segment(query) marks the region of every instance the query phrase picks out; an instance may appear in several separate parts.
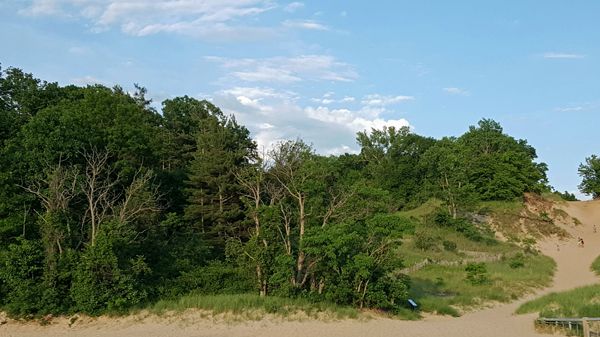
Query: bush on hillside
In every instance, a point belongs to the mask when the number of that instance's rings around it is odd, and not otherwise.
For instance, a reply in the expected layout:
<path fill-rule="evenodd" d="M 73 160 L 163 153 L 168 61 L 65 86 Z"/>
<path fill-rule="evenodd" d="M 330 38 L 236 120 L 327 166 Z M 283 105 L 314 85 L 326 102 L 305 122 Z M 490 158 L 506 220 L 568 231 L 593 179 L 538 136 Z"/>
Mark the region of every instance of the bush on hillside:
<path fill-rule="evenodd" d="M 448 240 L 444 240 L 442 243 L 443 246 L 446 251 L 455 252 L 457 251 L 457 245 L 455 242 Z"/>
<path fill-rule="evenodd" d="M 524 254 L 519 252 L 509 260 L 509 266 L 514 269 L 521 268 L 525 266 L 525 258 Z"/>
<path fill-rule="evenodd" d="M 440 238 L 430 233 L 431 232 L 421 230 L 415 233 L 414 241 L 415 247 L 419 249 L 424 251 L 433 250 L 437 248 L 439 243 Z"/>
<path fill-rule="evenodd" d="M 471 285 L 480 285 L 488 283 L 490 281 L 486 265 L 483 263 L 469 263 L 465 269 L 467 274 L 466 279 Z"/>

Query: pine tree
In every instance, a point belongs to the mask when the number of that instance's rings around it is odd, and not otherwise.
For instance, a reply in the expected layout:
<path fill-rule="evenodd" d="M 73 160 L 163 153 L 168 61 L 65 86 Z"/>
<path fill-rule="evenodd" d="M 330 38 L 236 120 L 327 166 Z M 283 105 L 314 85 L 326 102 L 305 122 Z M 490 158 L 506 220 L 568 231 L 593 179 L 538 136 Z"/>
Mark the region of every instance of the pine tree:
<path fill-rule="evenodd" d="M 213 246 L 217 253 L 222 252 L 226 239 L 231 236 L 239 236 L 243 231 L 244 210 L 240 197 L 240 187 L 235 176 L 240 169 L 248 165 L 250 156 L 255 152 L 255 145 L 250 138 L 248 130 L 238 125 L 234 119 L 221 120 L 213 116 L 205 120 L 200 127 L 196 140 L 197 149 L 190 164 L 187 184 L 188 200 L 188 205 L 185 210 L 186 218 L 205 234 L 206 238 Z"/>

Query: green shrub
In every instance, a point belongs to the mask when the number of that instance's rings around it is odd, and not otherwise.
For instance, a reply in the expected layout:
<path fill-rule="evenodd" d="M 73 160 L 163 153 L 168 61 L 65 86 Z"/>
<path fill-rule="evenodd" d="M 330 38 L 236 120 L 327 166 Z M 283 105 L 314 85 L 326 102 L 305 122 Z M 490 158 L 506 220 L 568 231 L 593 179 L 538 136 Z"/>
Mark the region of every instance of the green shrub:
<path fill-rule="evenodd" d="M 439 237 L 435 236 L 427 231 L 419 231 L 415 233 L 414 240 L 415 247 L 419 249 L 424 251 L 431 250 L 437 248 L 439 241 Z"/>
<path fill-rule="evenodd" d="M 254 288 L 254 284 L 252 278 L 241 269 L 231 264 L 227 264 L 220 261 L 215 261 L 206 266 L 199 267 L 189 272 L 185 272 L 179 277 L 178 282 L 182 292 L 186 293 L 192 291 L 204 294 L 230 294 L 251 292 Z"/>
<path fill-rule="evenodd" d="M 437 314 L 442 315 L 448 315 L 454 317 L 460 317 L 460 313 L 454 308 L 450 306 L 442 306 L 436 309 Z"/>
<path fill-rule="evenodd" d="M 384 276 L 375 283 L 368 292 L 366 296 L 366 305 L 369 307 L 392 311 L 404 305 L 408 298 L 408 291 L 409 285 L 408 278 L 403 276 L 398 277 L 392 276 Z"/>
<path fill-rule="evenodd" d="M 455 223 L 455 221 L 447 210 L 443 209 L 439 209 L 433 216 L 433 221 L 435 225 L 442 227 L 454 227 Z"/>
<path fill-rule="evenodd" d="M 71 288 L 71 296 L 75 303 L 75 310 L 95 315 L 107 310 L 112 311 L 121 311 L 129 307 L 140 303 L 147 298 L 147 293 L 141 286 L 140 277 L 150 271 L 142 258 L 133 259 L 128 261 L 129 268 L 125 269 L 120 268 L 117 256 L 114 252 L 112 243 L 107 235 L 102 234 L 97 237 L 95 245 L 87 246 L 81 257 L 80 261 L 74 272 L 73 282 Z"/>
<path fill-rule="evenodd" d="M 455 242 L 448 240 L 444 240 L 442 243 L 443 246 L 446 251 L 455 252 L 457 251 L 457 245 Z"/>
<path fill-rule="evenodd" d="M 521 268 L 525 266 L 525 258 L 524 254 L 519 252 L 520 253 L 515 254 L 509 261 L 509 266 L 514 269 Z"/>
<path fill-rule="evenodd" d="M 43 262 L 44 259 L 43 250 L 39 242 L 22 239 L 19 239 L 16 243 L 8 245 L 8 250 L 1 256 L 0 267 L 0 278 L 7 288 L 4 308 L 9 314 L 17 316 L 22 316 L 30 314 L 35 314 L 42 309 L 42 305 L 40 295 L 42 291 L 43 269 L 44 269 Z"/>
<path fill-rule="evenodd" d="M 367 221 L 367 225 L 374 227 L 374 226 L 388 228 L 392 229 L 399 232 L 409 234 L 414 234 L 417 223 L 416 219 L 407 217 L 396 214 L 377 214 Z"/>
<path fill-rule="evenodd" d="M 470 263 L 466 266 L 465 270 L 467 274 L 466 278 L 467 282 L 473 285 L 480 285 L 488 283 L 489 279 L 486 265 L 483 263 Z"/>
<path fill-rule="evenodd" d="M 496 243 L 494 238 L 490 234 L 492 233 L 484 233 L 472 223 L 468 220 L 463 218 L 458 218 L 454 219 L 445 209 L 440 209 L 434 214 L 432 219 L 433 225 L 440 227 L 451 228 L 458 232 L 462 234 L 467 238 L 473 241 L 478 242 L 483 242 L 487 244 L 491 244 Z"/>

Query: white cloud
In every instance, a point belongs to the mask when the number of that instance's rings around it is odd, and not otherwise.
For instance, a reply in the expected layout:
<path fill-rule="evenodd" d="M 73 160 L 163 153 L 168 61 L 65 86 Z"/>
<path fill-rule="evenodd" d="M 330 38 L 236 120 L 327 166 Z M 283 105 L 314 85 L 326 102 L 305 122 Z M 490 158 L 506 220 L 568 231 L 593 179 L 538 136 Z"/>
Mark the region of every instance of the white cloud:
<path fill-rule="evenodd" d="M 68 52 L 72 54 L 81 55 L 87 54 L 91 52 L 90 48 L 86 47 L 77 46 L 73 46 L 68 49 Z"/>
<path fill-rule="evenodd" d="M 287 83 L 296 82 L 301 80 L 301 78 L 293 75 L 291 71 L 285 69 L 266 66 L 260 66 L 252 71 L 242 71 L 232 72 L 231 74 L 236 77 L 244 81 L 251 82 L 280 82 Z"/>
<path fill-rule="evenodd" d="M 581 111 L 585 109 L 583 106 L 573 106 L 571 107 L 559 107 L 555 108 L 555 111 L 562 112 L 574 112 Z"/>
<path fill-rule="evenodd" d="M 313 101 L 313 102 L 325 105 L 328 105 L 336 102 L 337 101 L 332 99 L 326 98 L 312 98 L 311 101 Z"/>
<path fill-rule="evenodd" d="M 269 123 L 261 123 L 259 126 L 259 128 L 265 130 L 274 128 L 275 126 Z"/>
<path fill-rule="evenodd" d="M 376 94 L 372 94 L 364 97 L 361 103 L 367 106 L 385 106 L 399 103 L 405 101 L 414 100 L 414 96 L 388 96 Z"/>
<path fill-rule="evenodd" d="M 570 105 L 561 106 L 554 108 L 554 111 L 561 112 L 574 112 L 593 111 L 597 111 L 600 106 L 600 102 L 599 104 L 596 100 L 591 102 L 583 102 L 568 104 Z"/>
<path fill-rule="evenodd" d="M 347 153 L 353 154 L 357 154 L 361 151 L 359 151 L 355 148 L 345 145 L 341 145 L 341 146 L 330 148 L 323 151 L 325 155 L 341 155 Z"/>
<path fill-rule="evenodd" d="M 585 55 L 581 54 L 568 53 L 548 52 L 547 52 L 543 54 L 543 58 L 550 59 L 580 59 L 585 58 Z"/>
<path fill-rule="evenodd" d="M 445 87 L 447 88 L 443 88 L 443 91 L 450 94 L 457 95 L 467 96 L 470 95 L 469 91 L 467 91 L 467 90 L 455 87 Z"/>
<path fill-rule="evenodd" d="M 304 110 L 309 118 L 323 122 L 333 124 L 347 128 L 354 133 L 361 131 L 375 129 L 381 129 L 385 126 L 392 126 L 398 128 L 405 126 L 410 126 L 409 122 L 405 119 L 392 119 L 386 120 L 378 117 L 374 118 L 369 118 L 372 112 L 365 110 L 352 111 L 348 109 L 330 109 L 327 107 L 320 106 L 316 108 L 310 107 L 305 108 Z"/>
<path fill-rule="evenodd" d="M 284 7 L 284 11 L 289 12 L 294 12 L 304 7 L 304 3 L 300 2 L 293 2 L 291 3 L 290 3 Z"/>
<path fill-rule="evenodd" d="M 19 14 L 23 15 L 32 16 L 48 16 L 52 15 L 56 16 L 60 16 L 64 15 L 57 0 L 37 0 L 32 2 L 30 6 L 24 8 L 19 11 Z"/>
<path fill-rule="evenodd" d="M 323 98 L 311 98 L 311 101 L 322 105 L 328 105 L 336 103 L 351 103 L 356 101 L 355 97 L 348 96 L 344 96 L 343 98 L 338 99 L 334 97 L 335 93 L 331 92 L 327 92 L 321 97 Z"/>
<path fill-rule="evenodd" d="M 89 75 L 86 76 L 78 78 L 73 78 L 71 81 L 75 84 L 80 86 L 95 85 L 93 84 L 109 85 L 109 83 Z"/>
<path fill-rule="evenodd" d="M 300 138 L 314 145 L 317 151 L 327 154 L 352 153 L 357 151 L 358 147 L 349 145 L 355 143 L 356 132 L 374 128 L 380 129 L 384 126 L 392 126 L 396 127 L 411 126 L 405 118 L 384 118 L 382 114 L 390 115 L 394 113 L 382 107 L 373 107 L 360 104 L 358 108 L 332 108 L 321 105 L 314 107 L 301 104 L 299 96 L 294 92 L 278 90 L 266 87 L 235 87 L 217 92 L 214 96 L 214 102 L 222 108 L 224 112 L 236 115 L 237 119 L 251 130 L 253 136 L 261 148 L 269 149 L 280 140 Z M 336 100 L 339 104 L 342 99 L 336 99 L 334 93 L 325 93 L 321 99 L 329 99 Z"/>
<path fill-rule="evenodd" d="M 66 16 L 85 19 L 90 21 L 94 31 L 100 31 L 112 28 L 118 28 L 125 33 L 136 36 L 142 36 L 164 32 L 182 34 L 211 39 L 244 39 L 250 36 L 262 36 L 272 34 L 272 28 L 256 26 L 248 23 L 244 24 L 243 20 L 255 17 L 276 7 L 272 0 L 205 0 L 201 1 L 191 0 L 45 0 L 33 0 L 30 4 L 19 12 L 24 15 L 39 16 Z"/>
<path fill-rule="evenodd" d="M 205 57 L 206 60 L 219 63 L 221 67 L 229 71 L 228 77 L 247 82 L 267 82 L 290 83 L 304 81 L 308 80 L 313 81 L 325 80 L 334 81 L 349 82 L 355 80 L 358 76 L 352 66 L 343 62 L 338 61 L 334 57 L 326 55 L 302 55 L 294 57 L 276 57 L 260 59 L 231 59 L 212 56 Z"/>
<path fill-rule="evenodd" d="M 285 20 L 287 21 L 283 21 L 282 25 L 285 27 L 292 28 L 296 28 L 310 30 L 316 30 L 325 31 L 330 29 L 326 26 L 313 20 Z"/>

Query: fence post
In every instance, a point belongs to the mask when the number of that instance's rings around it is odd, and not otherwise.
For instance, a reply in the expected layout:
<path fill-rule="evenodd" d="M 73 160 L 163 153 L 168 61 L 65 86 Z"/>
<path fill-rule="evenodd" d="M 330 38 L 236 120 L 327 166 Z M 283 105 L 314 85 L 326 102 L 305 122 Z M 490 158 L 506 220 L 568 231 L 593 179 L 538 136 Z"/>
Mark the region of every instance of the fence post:
<path fill-rule="evenodd" d="M 589 322 L 587 317 L 583 317 L 582 319 L 583 335 L 585 337 L 590 337 L 590 331 Z"/>

